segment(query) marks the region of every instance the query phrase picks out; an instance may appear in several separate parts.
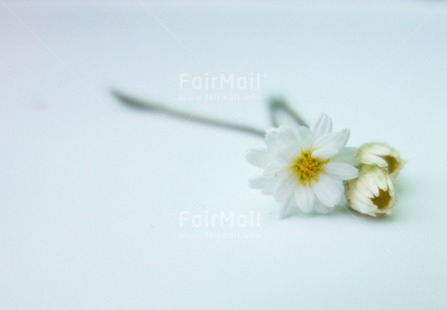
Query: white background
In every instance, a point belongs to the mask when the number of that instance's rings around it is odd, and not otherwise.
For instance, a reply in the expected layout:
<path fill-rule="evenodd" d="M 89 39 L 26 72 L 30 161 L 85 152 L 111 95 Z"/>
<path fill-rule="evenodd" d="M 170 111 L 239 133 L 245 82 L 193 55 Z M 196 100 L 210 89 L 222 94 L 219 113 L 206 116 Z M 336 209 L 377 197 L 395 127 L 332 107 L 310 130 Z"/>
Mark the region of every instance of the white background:
<path fill-rule="evenodd" d="M 442 1 L 336 2 L 190 3 L 51 1 L 43 3 L 0 0 L 0 309 L 437 309 L 447 309 L 447 206 L 445 197 L 446 153 L 447 7 Z M 393 215 L 375 220 L 340 209 L 331 215 L 298 215 L 279 221 L 278 208 L 272 198 L 247 188 L 247 179 L 257 171 L 244 160 L 246 148 L 262 142 L 260 138 L 132 110 L 118 103 L 108 92 L 111 87 L 196 113 L 228 119 L 264 128 L 269 126 L 265 102 L 271 94 L 281 94 L 311 122 L 323 111 L 333 117 L 335 129 L 351 128 L 351 146 L 372 141 L 385 141 L 397 148 L 408 161 L 399 184 L 399 206 Z M 248 74 L 252 72 L 266 74 L 259 91 L 179 89 L 179 75 Z M 195 227 L 178 223 L 181 212 L 203 216 L 222 212 L 241 215 L 260 214 L 260 226 Z M 262 100 L 180 100 L 185 94 L 226 96 L 237 93 L 259 95 Z M 195 234 L 193 238 L 181 239 L 186 234 Z M 204 238 L 214 232 L 215 239 Z"/>

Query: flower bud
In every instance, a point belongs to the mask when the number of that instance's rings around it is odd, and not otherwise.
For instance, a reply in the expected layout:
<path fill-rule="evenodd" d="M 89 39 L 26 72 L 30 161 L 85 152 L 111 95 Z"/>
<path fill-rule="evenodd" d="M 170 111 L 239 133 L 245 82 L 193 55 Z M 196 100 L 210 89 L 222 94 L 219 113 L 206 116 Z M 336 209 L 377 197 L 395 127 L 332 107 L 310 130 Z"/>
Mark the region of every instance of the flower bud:
<path fill-rule="evenodd" d="M 386 144 L 380 143 L 369 143 L 361 146 L 358 151 L 358 156 L 363 164 L 372 165 L 376 165 L 383 168 L 387 170 L 393 180 L 396 180 L 400 171 L 403 167 L 405 162 L 401 158 L 397 150 L 391 147 Z"/>
<path fill-rule="evenodd" d="M 359 171 L 359 177 L 346 183 L 346 197 L 351 208 L 361 213 L 376 217 L 376 214 L 390 214 L 396 205 L 395 200 L 395 196 L 394 183 L 386 170 L 376 165 L 361 165 Z"/>

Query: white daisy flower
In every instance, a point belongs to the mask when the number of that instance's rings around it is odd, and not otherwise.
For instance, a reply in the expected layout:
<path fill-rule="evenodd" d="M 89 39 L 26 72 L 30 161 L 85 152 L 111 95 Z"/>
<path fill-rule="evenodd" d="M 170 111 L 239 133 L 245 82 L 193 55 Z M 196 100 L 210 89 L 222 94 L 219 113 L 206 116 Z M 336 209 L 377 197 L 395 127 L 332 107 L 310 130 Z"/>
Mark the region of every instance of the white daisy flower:
<path fill-rule="evenodd" d="M 285 217 L 299 208 L 304 212 L 308 213 L 314 210 L 321 213 L 328 213 L 337 205 L 345 201 L 343 181 L 357 178 L 358 172 L 356 166 L 359 162 L 356 156 L 357 149 L 345 147 L 349 137 L 349 130 L 345 129 L 339 132 L 332 133 L 332 121 L 328 116 L 323 114 L 315 125 L 310 128 L 304 126 L 294 129 L 282 127 L 268 129 L 265 136 L 266 147 L 255 147 L 250 149 L 247 154 L 247 160 L 255 166 L 263 170 L 261 174 L 250 179 L 249 184 L 251 188 L 261 189 L 264 194 L 273 196 L 281 204 L 281 217 Z"/>
<path fill-rule="evenodd" d="M 394 184 L 390 176 L 386 170 L 376 165 L 361 165 L 359 176 L 357 179 L 351 181 L 346 184 L 346 195 L 350 207 L 358 212 L 372 216 L 376 216 L 376 214 L 390 214 L 396 206 Z"/>
<path fill-rule="evenodd" d="M 358 155 L 362 163 L 363 164 L 376 165 L 385 169 L 388 171 L 393 180 L 396 180 L 399 174 L 405 163 L 401 158 L 399 152 L 390 146 L 386 144 L 382 143 L 369 143 L 363 145 L 359 148 Z"/>

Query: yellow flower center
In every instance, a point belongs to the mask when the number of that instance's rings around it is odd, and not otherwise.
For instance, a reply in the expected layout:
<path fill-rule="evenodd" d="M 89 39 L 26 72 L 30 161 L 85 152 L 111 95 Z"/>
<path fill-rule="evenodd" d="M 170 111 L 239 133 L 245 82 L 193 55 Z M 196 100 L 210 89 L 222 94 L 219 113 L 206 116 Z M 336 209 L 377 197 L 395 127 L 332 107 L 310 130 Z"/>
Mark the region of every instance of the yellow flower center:
<path fill-rule="evenodd" d="M 386 209 L 388 206 L 391 200 L 391 196 L 388 190 L 384 191 L 381 188 L 379 191 L 379 195 L 371 199 L 371 200 L 376 207 L 380 210 Z"/>
<path fill-rule="evenodd" d="M 381 157 L 387 162 L 388 166 L 388 169 L 389 173 L 392 173 L 397 170 L 398 166 L 399 166 L 399 162 L 398 161 L 395 157 L 391 156 L 383 156 L 385 157 Z"/>
<path fill-rule="evenodd" d="M 324 171 L 324 167 L 330 160 L 323 160 L 316 158 L 312 157 L 311 151 L 303 151 L 293 164 L 291 168 L 293 173 L 298 176 L 300 184 L 308 186 L 312 186 L 312 181 L 318 181 L 318 176 Z"/>

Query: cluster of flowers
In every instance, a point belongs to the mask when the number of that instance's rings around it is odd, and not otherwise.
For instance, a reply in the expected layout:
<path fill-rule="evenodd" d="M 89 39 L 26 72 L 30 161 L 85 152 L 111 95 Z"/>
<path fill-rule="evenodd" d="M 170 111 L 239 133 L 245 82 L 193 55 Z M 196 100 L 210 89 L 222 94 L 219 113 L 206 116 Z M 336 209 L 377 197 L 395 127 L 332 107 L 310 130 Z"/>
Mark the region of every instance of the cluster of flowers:
<path fill-rule="evenodd" d="M 267 129 L 265 137 L 265 146 L 251 148 L 247 153 L 247 158 L 250 163 L 262 169 L 262 173 L 248 180 L 250 187 L 261 190 L 263 194 L 272 195 L 281 207 L 281 217 L 285 217 L 299 210 L 306 213 L 314 211 L 321 213 L 329 213 L 338 205 L 346 205 L 361 213 L 372 216 L 379 214 L 390 214 L 396 206 L 395 185 L 398 175 L 403 165 L 403 161 L 396 150 L 385 144 L 374 143 L 362 145 L 359 149 L 346 146 L 349 136 L 349 130 L 345 129 L 338 132 L 332 132 L 332 121 L 328 116 L 323 114 L 315 124 L 309 128 L 304 125 L 294 129 L 281 126 Z"/>

